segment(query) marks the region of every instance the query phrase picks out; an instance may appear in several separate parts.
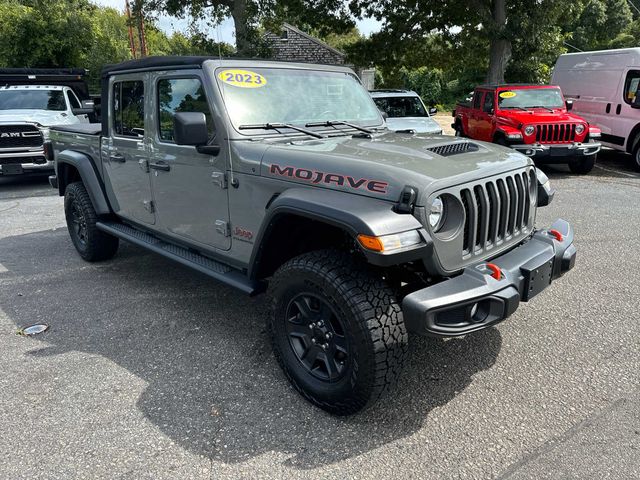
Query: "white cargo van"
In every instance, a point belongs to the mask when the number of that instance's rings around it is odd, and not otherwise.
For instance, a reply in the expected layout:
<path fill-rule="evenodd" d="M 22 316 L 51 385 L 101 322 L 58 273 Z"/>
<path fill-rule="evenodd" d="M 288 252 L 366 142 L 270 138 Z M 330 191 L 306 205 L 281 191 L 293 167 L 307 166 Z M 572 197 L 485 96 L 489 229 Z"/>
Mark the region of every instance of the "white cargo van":
<path fill-rule="evenodd" d="M 566 99 L 573 99 L 573 110 L 592 124 L 599 126 L 602 131 L 601 141 L 603 145 L 633 154 L 635 165 L 640 171 L 640 48 L 596 51 L 566 54 L 559 57 L 554 68 L 551 84 L 560 86 Z"/>

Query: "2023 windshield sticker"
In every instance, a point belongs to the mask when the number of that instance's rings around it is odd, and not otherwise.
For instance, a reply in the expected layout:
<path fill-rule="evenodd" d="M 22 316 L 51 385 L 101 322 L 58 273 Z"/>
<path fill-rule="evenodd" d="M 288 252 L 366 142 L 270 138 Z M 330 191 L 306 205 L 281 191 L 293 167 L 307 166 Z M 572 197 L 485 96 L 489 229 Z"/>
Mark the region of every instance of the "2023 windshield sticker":
<path fill-rule="evenodd" d="M 237 87 L 244 88 L 263 88 L 267 83 L 267 79 L 262 75 L 252 71 L 239 69 L 227 69 L 218 73 L 218 77 L 223 83 Z"/>

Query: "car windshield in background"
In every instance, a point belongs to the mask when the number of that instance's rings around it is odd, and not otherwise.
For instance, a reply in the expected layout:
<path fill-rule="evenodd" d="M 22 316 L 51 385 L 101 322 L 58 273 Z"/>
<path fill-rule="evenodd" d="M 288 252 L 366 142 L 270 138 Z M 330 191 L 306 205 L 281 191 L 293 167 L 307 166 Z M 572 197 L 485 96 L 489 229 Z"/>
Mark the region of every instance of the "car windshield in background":
<path fill-rule="evenodd" d="M 420 99 L 416 97 L 392 97 L 380 98 L 381 97 L 373 99 L 379 109 L 388 114 L 389 118 L 416 117 L 427 117 L 428 115 Z"/>
<path fill-rule="evenodd" d="M 367 92 L 353 75 L 342 72 L 334 72 L 280 68 L 255 68 L 251 69 L 219 68 L 216 72 L 216 79 L 223 93 L 223 97 L 230 119 L 235 127 L 265 124 L 287 124 L 301 126 L 311 123 L 340 120 L 362 126 L 374 126 L 383 124 L 378 110 Z"/>
<path fill-rule="evenodd" d="M 0 110 L 11 110 L 15 109 L 65 111 L 66 107 L 63 90 L 19 90 L 9 89 L 7 90 L 0 90 Z"/>
<path fill-rule="evenodd" d="M 511 89 L 498 92 L 499 109 L 509 109 L 536 108 L 534 107 L 545 108 L 562 108 L 564 104 L 559 88 L 534 88 L 530 89 Z"/>

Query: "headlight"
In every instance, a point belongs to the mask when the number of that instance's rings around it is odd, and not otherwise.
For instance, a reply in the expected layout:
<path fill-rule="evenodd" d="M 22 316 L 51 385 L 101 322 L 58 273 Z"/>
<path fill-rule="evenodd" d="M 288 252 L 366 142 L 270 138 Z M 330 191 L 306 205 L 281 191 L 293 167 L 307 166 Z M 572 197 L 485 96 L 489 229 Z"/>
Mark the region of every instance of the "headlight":
<path fill-rule="evenodd" d="M 377 252 L 385 252 L 412 246 L 422 243 L 422 238 L 417 230 L 412 230 L 401 233 L 379 236 L 358 235 L 358 240 L 363 247 L 369 250 Z"/>
<path fill-rule="evenodd" d="M 535 127 L 532 125 L 528 125 L 530 126 L 526 126 L 524 130 L 525 135 L 530 136 L 534 134 L 535 132 Z"/>
<path fill-rule="evenodd" d="M 581 135 L 585 130 L 585 129 L 584 125 L 580 124 L 579 123 L 576 127 L 576 134 Z"/>
<path fill-rule="evenodd" d="M 433 201 L 431 205 L 428 217 L 429 221 L 429 225 L 434 232 L 438 231 L 442 226 L 444 218 L 444 203 L 441 197 L 436 197 Z"/>

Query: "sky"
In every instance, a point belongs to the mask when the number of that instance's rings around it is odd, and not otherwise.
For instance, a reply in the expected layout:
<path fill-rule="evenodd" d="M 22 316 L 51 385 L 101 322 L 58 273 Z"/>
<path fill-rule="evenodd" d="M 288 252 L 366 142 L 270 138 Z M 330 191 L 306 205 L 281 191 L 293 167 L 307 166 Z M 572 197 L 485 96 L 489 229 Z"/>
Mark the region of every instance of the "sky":
<path fill-rule="evenodd" d="M 166 33 L 170 34 L 176 31 L 186 33 L 188 26 L 188 20 L 162 15 L 158 21 L 157 26 Z M 230 18 L 221 23 L 212 36 L 216 40 L 220 40 L 235 45 L 233 21 Z M 380 31 L 381 23 L 371 18 L 367 18 L 356 22 L 361 33 L 367 36 L 374 32 Z M 124 11 L 125 0 L 89 0 L 94 4 L 111 7 L 120 11 Z"/>

